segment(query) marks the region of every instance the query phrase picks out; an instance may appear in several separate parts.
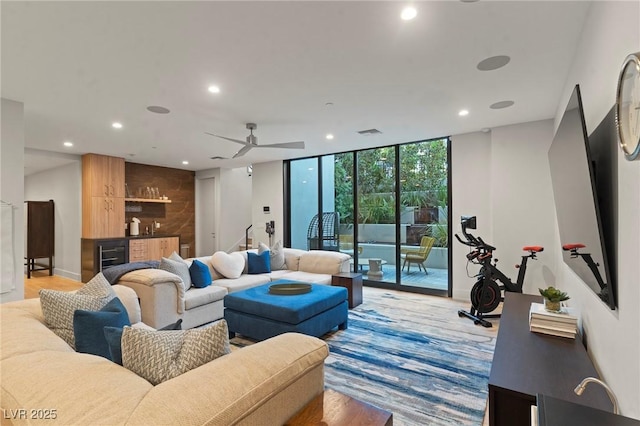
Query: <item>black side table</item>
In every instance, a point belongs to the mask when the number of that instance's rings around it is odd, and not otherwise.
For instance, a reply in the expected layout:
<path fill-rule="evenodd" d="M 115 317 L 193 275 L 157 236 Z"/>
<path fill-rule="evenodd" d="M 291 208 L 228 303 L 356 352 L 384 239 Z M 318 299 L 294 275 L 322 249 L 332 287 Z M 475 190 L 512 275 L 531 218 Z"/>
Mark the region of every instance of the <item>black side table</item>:
<path fill-rule="evenodd" d="M 348 303 L 350 309 L 355 307 L 361 304 L 363 299 L 362 292 L 362 274 L 360 273 L 345 272 L 338 274 L 332 276 L 332 286 L 339 286 L 347 288 L 348 292 Z"/>

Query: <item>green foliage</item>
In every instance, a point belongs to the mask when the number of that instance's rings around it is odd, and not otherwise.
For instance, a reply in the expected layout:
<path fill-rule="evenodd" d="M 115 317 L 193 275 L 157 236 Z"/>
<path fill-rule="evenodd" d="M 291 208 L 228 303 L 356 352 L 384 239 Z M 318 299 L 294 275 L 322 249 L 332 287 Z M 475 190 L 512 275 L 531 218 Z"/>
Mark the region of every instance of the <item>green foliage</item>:
<path fill-rule="evenodd" d="M 447 139 L 442 139 L 401 145 L 400 150 L 400 202 L 403 207 L 444 207 L 448 205 L 447 181 Z M 357 152 L 359 223 L 394 223 L 396 190 L 395 183 L 395 147 L 381 147 Z M 336 210 L 340 213 L 341 223 L 354 224 L 353 189 L 353 153 L 344 153 L 335 155 L 335 200 Z"/>
<path fill-rule="evenodd" d="M 431 237 L 435 238 L 434 246 L 439 247 L 448 247 L 448 227 L 446 223 L 435 223 L 430 225 Z"/>
<path fill-rule="evenodd" d="M 540 294 L 546 299 L 552 302 L 559 302 L 571 299 L 566 293 L 559 290 L 551 286 L 547 287 L 549 288 L 543 289 L 539 289 Z"/>

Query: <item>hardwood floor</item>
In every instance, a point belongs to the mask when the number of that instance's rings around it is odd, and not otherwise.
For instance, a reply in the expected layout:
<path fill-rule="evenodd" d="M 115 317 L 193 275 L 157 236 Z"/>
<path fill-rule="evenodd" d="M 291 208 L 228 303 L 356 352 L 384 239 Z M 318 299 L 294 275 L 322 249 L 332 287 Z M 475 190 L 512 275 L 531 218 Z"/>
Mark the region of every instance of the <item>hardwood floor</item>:
<path fill-rule="evenodd" d="M 24 295 L 25 299 L 34 298 L 39 298 L 39 289 L 49 289 L 65 291 L 71 291 L 76 290 L 83 286 L 83 282 L 76 281 L 66 278 L 58 276 L 49 276 L 47 271 L 33 271 L 29 280 L 24 274 Z"/>

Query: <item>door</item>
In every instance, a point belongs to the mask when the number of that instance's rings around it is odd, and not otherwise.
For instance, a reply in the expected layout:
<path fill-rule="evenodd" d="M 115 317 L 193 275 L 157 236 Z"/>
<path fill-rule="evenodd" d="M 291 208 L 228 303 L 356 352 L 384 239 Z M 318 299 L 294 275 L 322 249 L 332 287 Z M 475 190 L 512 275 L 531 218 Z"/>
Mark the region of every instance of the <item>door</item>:
<path fill-rule="evenodd" d="M 198 179 L 196 199 L 196 214 L 197 254 L 192 252 L 189 256 L 203 256 L 213 254 L 218 248 L 216 237 L 215 198 L 215 177 Z"/>

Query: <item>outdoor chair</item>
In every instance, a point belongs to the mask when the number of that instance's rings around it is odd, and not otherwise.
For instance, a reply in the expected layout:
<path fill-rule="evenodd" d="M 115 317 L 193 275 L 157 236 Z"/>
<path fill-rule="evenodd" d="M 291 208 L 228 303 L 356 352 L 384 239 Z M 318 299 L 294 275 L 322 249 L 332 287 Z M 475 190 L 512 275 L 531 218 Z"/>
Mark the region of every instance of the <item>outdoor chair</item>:
<path fill-rule="evenodd" d="M 427 269 L 424 263 L 428 257 L 436 238 L 424 236 L 421 239 L 421 245 L 417 248 L 405 249 L 401 249 L 401 259 L 404 259 L 402 266 L 402 271 L 407 264 L 407 272 L 410 272 L 410 266 L 412 262 L 418 265 L 419 270 L 424 269 L 425 274 L 427 274 Z"/>
<path fill-rule="evenodd" d="M 321 218 L 321 222 L 318 214 L 314 215 L 309 225 L 307 235 L 307 250 L 325 250 L 338 251 L 339 245 L 339 228 L 340 224 L 339 213 L 335 212 L 323 212 Z"/>

